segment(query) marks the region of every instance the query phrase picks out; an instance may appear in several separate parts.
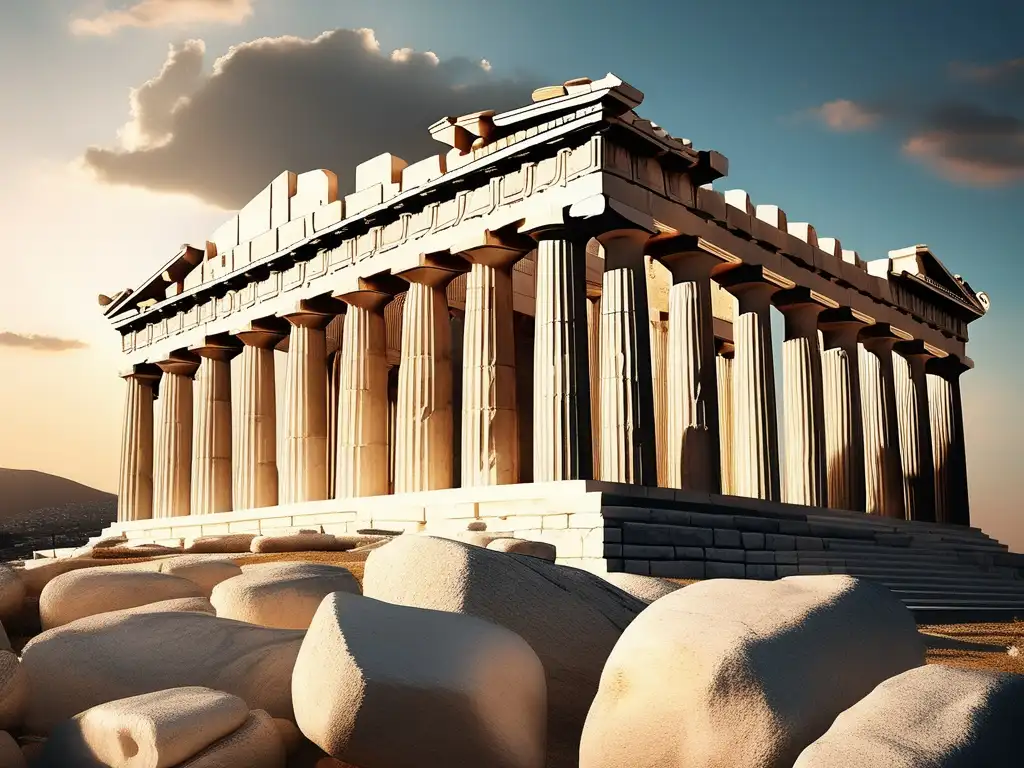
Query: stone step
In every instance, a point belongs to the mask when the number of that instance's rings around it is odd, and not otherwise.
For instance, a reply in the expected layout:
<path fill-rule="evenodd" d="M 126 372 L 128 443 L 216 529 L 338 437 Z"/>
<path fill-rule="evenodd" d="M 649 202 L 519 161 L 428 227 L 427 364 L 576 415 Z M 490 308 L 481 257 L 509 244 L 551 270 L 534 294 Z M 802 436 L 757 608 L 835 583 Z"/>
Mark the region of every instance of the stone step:
<path fill-rule="evenodd" d="M 942 596 L 927 596 L 907 595 L 901 596 L 901 600 L 906 606 L 925 607 L 991 607 L 1012 608 L 1024 610 L 1024 599 L 965 598 Z"/>
<path fill-rule="evenodd" d="M 959 587 L 948 589 L 895 587 L 887 585 L 892 593 L 904 599 L 908 596 L 925 598 L 973 599 L 1019 600 L 1024 601 L 1024 590 L 1012 591 L 1003 591 L 992 589 Z"/>
<path fill-rule="evenodd" d="M 1024 592 L 1024 581 L 1018 580 L 994 579 L 986 579 L 971 577 L 939 577 L 923 574 L 894 575 L 890 574 L 867 575 L 849 574 L 856 577 L 878 582 L 884 583 L 891 588 L 903 588 L 908 589 L 917 588 L 954 590 L 961 588 L 983 588 L 1013 592 Z"/>

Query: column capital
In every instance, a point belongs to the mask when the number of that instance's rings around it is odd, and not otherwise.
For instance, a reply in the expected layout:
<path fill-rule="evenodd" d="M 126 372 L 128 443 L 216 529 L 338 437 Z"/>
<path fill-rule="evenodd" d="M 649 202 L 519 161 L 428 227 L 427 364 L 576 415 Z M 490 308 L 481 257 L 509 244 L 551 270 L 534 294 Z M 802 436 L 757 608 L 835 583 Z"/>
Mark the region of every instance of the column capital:
<path fill-rule="evenodd" d="M 740 301 L 741 312 L 752 311 L 766 311 L 770 308 L 772 296 L 779 291 L 796 287 L 792 282 L 758 265 L 741 265 L 723 272 L 715 277 L 716 282 Z M 745 310 L 744 305 L 750 307 Z"/>
<path fill-rule="evenodd" d="M 971 370 L 972 366 L 966 361 L 954 355 L 947 355 L 946 357 L 940 358 L 932 358 L 926 362 L 926 373 L 937 375 L 952 382 L 966 371 Z"/>
<path fill-rule="evenodd" d="M 393 274 L 407 283 L 416 283 L 435 288 L 444 288 L 460 274 L 468 271 L 469 265 L 465 259 L 447 252 L 421 254 L 419 265 Z"/>
<path fill-rule="evenodd" d="M 241 353 L 243 344 L 240 340 L 229 334 L 220 334 L 213 336 L 207 336 L 202 343 L 190 346 L 189 350 L 202 358 L 220 361 L 229 361 Z"/>
<path fill-rule="evenodd" d="M 119 371 L 119 378 L 132 379 L 142 382 L 155 382 L 159 380 L 162 371 L 156 365 L 145 363 L 134 365 Z"/>
<path fill-rule="evenodd" d="M 463 258 L 471 263 L 500 268 L 508 268 L 536 247 L 536 243 L 532 237 L 518 233 L 511 226 L 496 230 L 480 229 L 469 234 L 450 248 L 450 253 Z"/>
<path fill-rule="evenodd" d="M 288 336 L 288 322 L 278 318 L 273 318 L 274 322 L 250 323 L 247 328 L 232 331 L 232 335 L 240 341 L 243 345 L 263 349 L 273 349 Z"/>
<path fill-rule="evenodd" d="M 292 309 L 279 312 L 277 316 L 284 319 L 292 326 L 323 330 L 329 325 L 336 315 L 343 314 L 346 305 L 329 295 L 324 295 L 308 299 L 299 300 Z"/>
<path fill-rule="evenodd" d="M 200 358 L 191 351 L 181 350 L 172 353 L 164 360 L 155 362 L 155 365 L 164 373 L 185 376 L 190 378 L 194 376 L 198 369 L 200 362 Z"/>
<path fill-rule="evenodd" d="M 857 344 L 861 332 L 875 323 L 872 317 L 847 307 L 838 308 L 826 310 L 819 315 L 819 327 L 822 332 L 825 350 L 840 348 L 850 348 Z"/>
<path fill-rule="evenodd" d="M 702 240 L 695 236 L 675 234 L 659 234 L 647 241 L 646 253 L 667 267 L 673 276 L 674 282 L 684 282 L 710 279 L 714 270 L 729 262 L 701 246 Z"/>
<path fill-rule="evenodd" d="M 735 354 L 735 346 L 734 342 L 723 339 L 716 338 L 715 341 L 716 354 L 727 359 L 732 359 Z"/>
<path fill-rule="evenodd" d="M 925 362 L 934 359 L 942 359 L 948 356 L 945 353 L 920 339 L 900 340 L 895 344 L 894 349 L 897 353 L 909 360 L 916 359 Z"/>

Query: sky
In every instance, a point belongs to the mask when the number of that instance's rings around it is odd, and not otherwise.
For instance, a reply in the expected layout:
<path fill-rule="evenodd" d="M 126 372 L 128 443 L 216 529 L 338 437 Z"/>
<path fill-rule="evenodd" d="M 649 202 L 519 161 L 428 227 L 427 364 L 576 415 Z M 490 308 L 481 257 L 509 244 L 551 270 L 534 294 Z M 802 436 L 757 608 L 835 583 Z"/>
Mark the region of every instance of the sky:
<path fill-rule="evenodd" d="M 997 0 L 962 3 L 910 0 L 825 3 L 794 0 L 732 2 L 527 0 L 510 3 L 446 0 L 36 0 L 0 9 L 0 208 L 6 245 L 0 252 L 0 466 L 44 470 L 107 490 L 116 490 L 122 401 L 117 335 L 103 319 L 95 297 L 137 285 L 186 242 L 197 244 L 282 170 L 331 168 L 347 189 L 356 163 L 388 150 L 412 162 L 436 151 L 425 129 L 443 115 L 526 104 L 534 87 L 612 72 L 647 94 L 639 114 L 730 159 L 730 174 L 715 187 L 745 189 L 756 203 L 775 204 L 870 260 L 907 245 L 925 242 L 946 265 L 992 299 L 990 314 L 973 324 L 968 353 L 977 366 L 963 378 L 973 521 L 1018 550 L 1024 550 L 1024 464 L 1016 441 L 1024 428 L 1018 396 L 1024 371 L 1023 237 L 1019 225 L 1024 193 L 1024 5 Z"/>

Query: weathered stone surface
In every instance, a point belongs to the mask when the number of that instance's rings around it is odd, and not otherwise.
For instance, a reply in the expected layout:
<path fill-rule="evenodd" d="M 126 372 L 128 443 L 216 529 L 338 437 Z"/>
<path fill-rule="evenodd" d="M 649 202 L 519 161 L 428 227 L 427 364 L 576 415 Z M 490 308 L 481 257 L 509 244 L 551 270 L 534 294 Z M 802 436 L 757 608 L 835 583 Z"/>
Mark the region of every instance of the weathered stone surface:
<path fill-rule="evenodd" d="M 839 715 L 826 733 L 805 749 L 796 762 L 795 768 L 931 768 L 936 765 L 945 768 L 1010 768 L 1021 764 L 1020 733 L 1021 713 L 1024 708 L 1024 676 L 930 665 L 912 669 L 882 682 L 869 694 Z"/>
<path fill-rule="evenodd" d="M 26 586 L 15 570 L 8 565 L 0 563 L 0 620 L 17 613 L 19 610 L 26 595 Z"/>
<path fill-rule="evenodd" d="M 119 570 L 103 568 L 81 570 L 63 574 L 52 580 L 41 592 L 39 606 L 43 630 L 60 626 L 81 618 L 105 612 L 134 607 L 152 602 L 187 597 L 202 597 L 204 592 L 193 582 L 180 576 L 137 570 Z"/>
<path fill-rule="evenodd" d="M 638 768 L 727 765 L 737 768 L 789 768 L 804 747 L 825 732 L 838 714 L 858 701 L 882 680 L 924 663 L 924 648 L 911 615 L 885 587 L 843 576 L 787 578 L 772 582 L 717 580 L 691 585 L 651 604 L 623 634 L 605 665 L 599 690 L 588 715 L 580 750 L 580 768 L 630 765 Z"/>
<path fill-rule="evenodd" d="M 275 717 L 292 718 L 291 672 L 304 632 L 266 628 L 198 613 L 146 613 L 118 612 L 89 617 L 46 632 L 32 639 L 23 649 L 22 664 L 29 681 L 29 698 L 25 723 L 28 733 L 45 734 L 57 723 L 87 709 L 106 702 L 169 688 L 203 686 L 240 696 L 252 708 L 264 709 Z"/>
<path fill-rule="evenodd" d="M 285 768 L 286 762 L 285 747 L 272 717 L 266 712 L 261 710 L 251 711 L 247 720 L 237 731 L 221 739 L 189 760 L 181 764 L 176 768 L 224 768 L 228 766 L 245 766 L 245 768 Z"/>
<path fill-rule="evenodd" d="M 308 532 L 271 536 L 260 536 L 253 539 L 250 549 L 255 553 L 272 553 L 314 551 L 346 551 L 353 548 L 353 544 L 334 535 Z"/>
<path fill-rule="evenodd" d="M 189 612 L 198 612 L 216 616 L 216 612 L 208 597 L 199 597 L 179 598 L 141 605 L 133 608 L 125 609 L 108 613 L 121 615 L 128 614 L 154 613 Z"/>
<path fill-rule="evenodd" d="M 209 597 L 214 586 L 220 582 L 241 574 L 241 568 L 227 557 L 203 554 L 190 554 L 173 557 L 156 559 L 142 563 L 111 566 L 110 571 L 152 571 L 180 577 L 193 582 L 201 591 L 205 597 Z"/>
<path fill-rule="evenodd" d="M 352 573 L 343 567 L 305 562 L 283 562 L 250 565 L 244 566 L 240 575 L 219 584 L 214 588 L 211 600 L 219 616 L 255 624 L 286 629 L 307 629 L 324 596 L 339 590 L 359 595 L 359 585 Z"/>
<path fill-rule="evenodd" d="M 28 679 L 16 655 L 9 651 L 0 651 L 0 729 L 11 729 L 21 724 L 24 717 L 28 694 Z"/>
<path fill-rule="evenodd" d="M 554 563 L 556 556 L 556 547 L 550 543 L 503 537 L 495 539 L 488 544 L 486 548 L 497 551 L 534 557 Z"/>
<path fill-rule="evenodd" d="M 249 708 L 243 700 L 232 695 L 202 687 L 185 687 L 159 691 L 109 702 L 86 710 L 55 728 L 42 751 L 41 761 L 44 766 L 78 766 L 85 768 L 94 766 L 170 768 L 192 757 L 219 739 L 236 731 L 249 717 Z"/>
<path fill-rule="evenodd" d="M 607 581 L 638 599 L 648 604 L 681 588 L 683 585 L 672 582 L 665 579 L 634 574 L 613 572 L 603 576 Z"/>
<path fill-rule="evenodd" d="M 5 731 L 0 731 L 0 768 L 26 768 L 27 764 L 24 754 L 18 744 L 12 736 Z"/>
<path fill-rule="evenodd" d="M 298 751 L 302 745 L 306 740 L 296 724 L 292 720 L 281 718 L 274 718 L 273 721 L 280 737 L 286 753 L 289 756 Z"/>
<path fill-rule="evenodd" d="M 12 647 L 6 631 L 2 623 L 0 623 L 0 651 L 11 651 Z"/>
<path fill-rule="evenodd" d="M 591 573 L 579 569 L 555 565 L 533 557 L 511 556 L 453 541 L 424 536 L 402 536 L 368 556 L 362 587 L 365 595 L 396 604 L 468 614 L 489 620 L 520 634 L 537 653 L 545 667 L 548 685 L 549 714 L 548 731 L 548 765 L 552 767 L 575 765 L 581 729 L 607 657 L 622 631 L 646 605 Z"/>
<path fill-rule="evenodd" d="M 544 670 L 536 654 L 523 639 L 507 629 L 475 617 L 397 605 L 341 592 L 329 595 L 318 609 L 296 661 L 293 682 L 296 720 L 304 735 L 332 756 L 362 766 L 493 766 L 497 768 L 540 768 L 544 765 L 545 699 Z"/>
<path fill-rule="evenodd" d="M 191 541 L 186 548 L 186 552 L 191 553 L 242 553 L 251 551 L 252 541 L 258 537 L 254 534 L 230 534 L 219 536 L 206 536 L 197 538 Z"/>

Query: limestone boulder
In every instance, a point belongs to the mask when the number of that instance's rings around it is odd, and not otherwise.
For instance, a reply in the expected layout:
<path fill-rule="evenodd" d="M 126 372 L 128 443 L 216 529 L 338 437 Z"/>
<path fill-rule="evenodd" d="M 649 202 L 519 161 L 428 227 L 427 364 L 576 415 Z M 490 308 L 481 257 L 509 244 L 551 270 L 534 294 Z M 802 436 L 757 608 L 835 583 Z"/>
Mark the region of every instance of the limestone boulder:
<path fill-rule="evenodd" d="M 137 613 L 126 611 L 92 616 L 45 632 L 28 642 L 22 652 L 22 666 L 28 677 L 29 693 L 25 722 L 27 733 L 46 735 L 56 723 L 103 703 L 170 688 L 200 686 L 230 693 L 244 700 L 251 709 L 263 709 L 275 717 L 293 718 L 291 698 L 291 674 L 304 632 L 266 628 L 200 613 Z"/>
<path fill-rule="evenodd" d="M 10 730 L 20 725 L 24 718 L 28 699 L 29 685 L 27 676 L 17 656 L 9 651 L 0 651 L 0 730 Z"/>
<path fill-rule="evenodd" d="M 26 585 L 16 570 L 4 563 L 0 563 L 0 621 L 18 613 L 27 594 Z"/>
<path fill-rule="evenodd" d="M 152 557 L 181 554 L 184 550 L 180 547 L 171 547 L 154 543 L 139 543 L 120 546 L 115 546 L 93 550 L 92 557 L 96 559 L 116 559 Z"/>
<path fill-rule="evenodd" d="M 957 669 L 940 665 L 929 665 L 912 669 L 882 682 L 868 695 L 838 716 L 825 734 L 805 749 L 796 762 L 795 768 L 935 768 L 1012 768 L 1022 764 L 1020 727 L 1024 703 L 1024 676 L 978 670 Z"/>
<path fill-rule="evenodd" d="M 308 562 L 277 562 L 245 565 L 239 575 L 220 583 L 214 588 L 211 600 L 218 616 L 270 627 L 289 629 L 307 629 L 323 598 L 330 593 L 340 591 L 356 594 L 360 592 L 359 584 L 350 571 L 342 567 Z"/>
<path fill-rule="evenodd" d="M 109 611 L 135 607 L 149 603 L 172 599 L 204 596 L 201 588 L 188 579 L 163 573 L 138 570 L 117 570 L 105 568 L 72 571 L 56 577 L 45 586 L 40 596 L 39 608 L 41 623 L 44 630 L 58 627 L 78 619 Z"/>
<path fill-rule="evenodd" d="M 216 612 L 208 597 L 190 597 L 161 601 L 118 611 L 108 613 L 115 613 L 119 615 L 129 614 L 150 613 L 191 612 L 198 612 L 216 616 Z"/>
<path fill-rule="evenodd" d="M 256 534 L 226 534 L 228 535 L 198 537 L 186 543 L 186 551 L 190 553 L 247 553 L 251 551 L 252 540 L 256 538 Z"/>
<path fill-rule="evenodd" d="M 200 588 L 204 596 L 209 597 L 214 587 L 221 582 L 240 574 L 241 570 L 239 566 L 226 556 L 208 555 L 184 555 L 168 558 L 163 558 L 136 565 L 116 566 L 125 569 L 138 569 L 154 571 L 188 579 Z"/>
<path fill-rule="evenodd" d="M 868 694 L 879 682 L 924 663 L 924 647 L 910 612 L 883 586 L 845 576 L 796 576 L 774 581 L 715 579 L 688 586 L 652 602 L 621 636 L 604 669 L 599 690 L 588 715 L 580 750 L 580 768 L 606 768 L 628 765 L 640 768 L 726 765 L 737 768 L 789 768 L 803 749 L 827 730 L 836 716 Z"/>
<path fill-rule="evenodd" d="M 553 563 L 556 559 L 556 547 L 550 543 L 507 537 L 493 539 L 486 547 L 492 550 L 538 558 Z"/>
<path fill-rule="evenodd" d="M 0 768 L 27 768 L 27 763 L 22 750 L 15 739 L 7 731 L 0 731 Z"/>
<path fill-rule="evenodd" d="M 218 740 L 234 732 L 246 722 L 250 711 L 245 702 L 236 696 L 202 687 L 186 687 L 159 691 L 109 702 L 93 707 L 58 725 L 44 745 L 40 762 L 45 766 L 111 766 L 115 768 L 170 768 L 194 756 Z"/>
<path fill-rule="evenodd" d="M 461 613 L 489 620 L 522 636 L 543 662 L 547 678 L 549 767 L 576 766 L 581 731 L 607 657 L 622 632 L 646 605 L 588 571 L 548 563 L 538 558 L 507 554 L 446 539 L 418 536 L 402 536 L 368 555 L 362 587 L 366 596 L 400 605 Z"/>
<path fill-rule="evenodd" d="M 488 766 L 494 768 L 543 768 L 545 756 L 546 685 L 543 666 L 532 648 L 518 635 L 496 624 L 467 615 L 395 605 L 340 591 L 323 599 L 303 642 L 292 677 L 296 722 L 305 736 L 334 758 L 360 766 Z"/>
<path fill-rule="evenodd" d="M 272 717 L 267 712 L 260 710 L 253 710 L 243 725 L 233 733 L 221 739 L 190 759 L 180 764 L 177 768 L 225 768 L 235 766 L 249 768 L 286 768 L 286 756 L 285 747 Z"/>
<path fill-rule="evenodd" d="M 250 549 L 254 553 L 273 553 L 319 551 L 346 551 L 353 548 L 351 544 L 333 535 L 315 532 L 301 532 L 289 534 L 260 536 L 253 539 Z"/>
<path fill-rule="evenodd" d="M 659 578 L 633 574 L 617 572 L 618 573 L 609 573 L 603 577 L 617 587 L 648 604 L 683 587 L 683 585 Z"/>
<path fill-rule="evenodd" d="M 43 559 L 26 561 L 24 567 L 17 570 L 17 574 L 21 580 L 25 589 L 26 596 L 32 598 L 38 598 L 46 585 L 57 576 L 73 571 L 102 566 L 108 566 L 109 562 L 93 558 L 67 558 L 63 559 Z"/>

